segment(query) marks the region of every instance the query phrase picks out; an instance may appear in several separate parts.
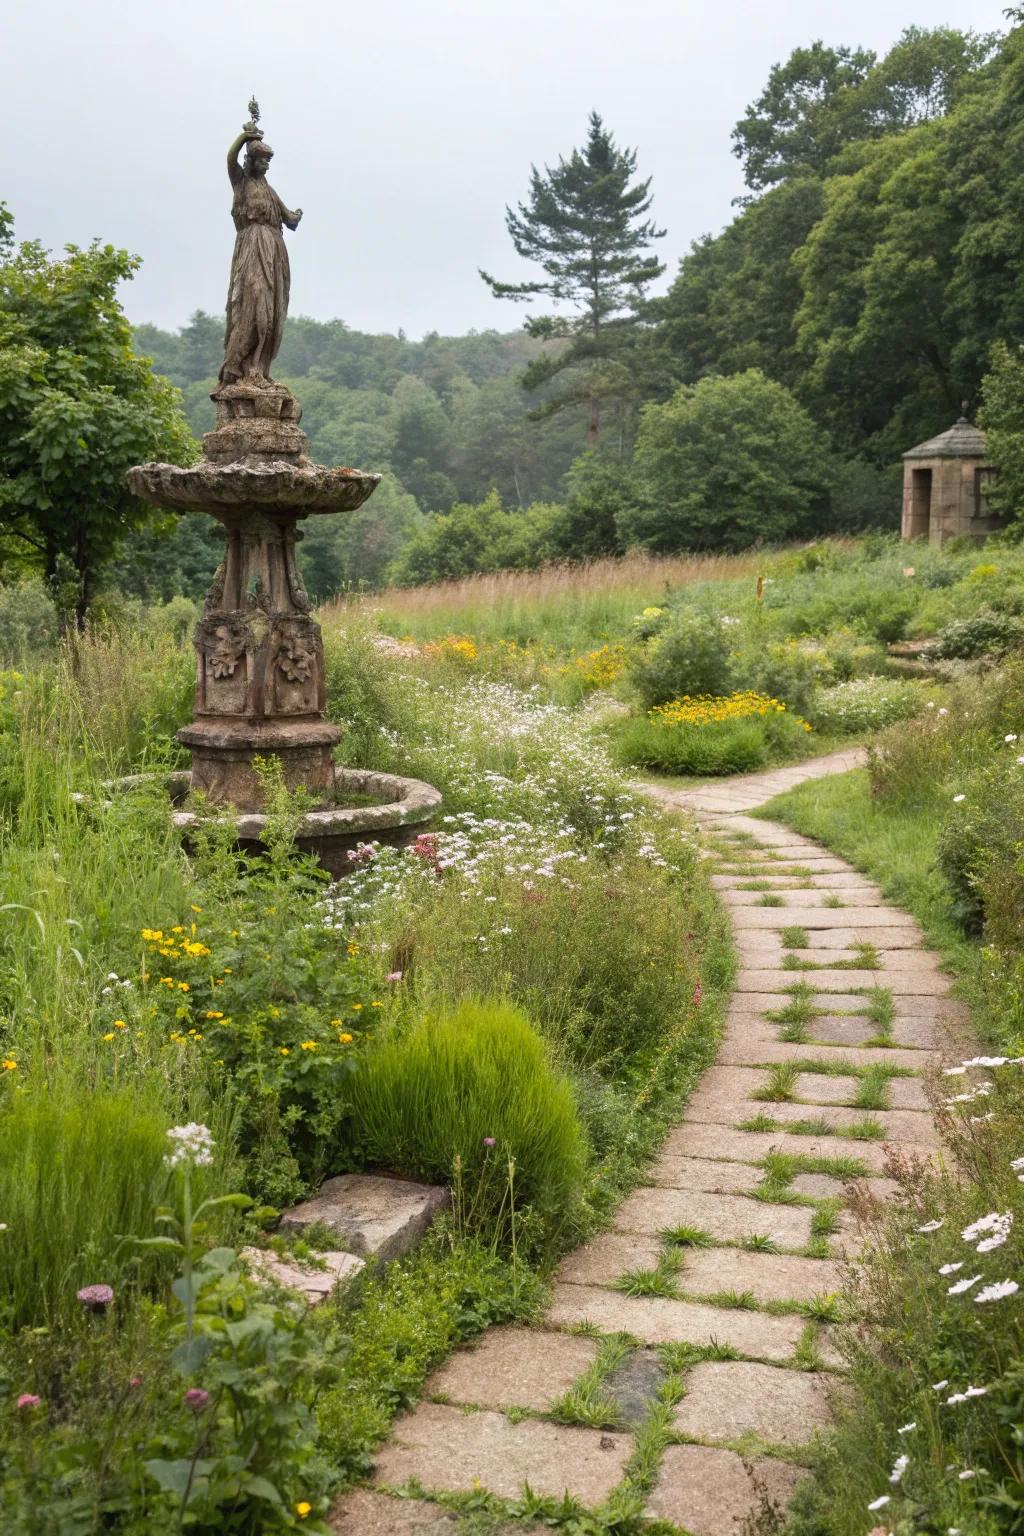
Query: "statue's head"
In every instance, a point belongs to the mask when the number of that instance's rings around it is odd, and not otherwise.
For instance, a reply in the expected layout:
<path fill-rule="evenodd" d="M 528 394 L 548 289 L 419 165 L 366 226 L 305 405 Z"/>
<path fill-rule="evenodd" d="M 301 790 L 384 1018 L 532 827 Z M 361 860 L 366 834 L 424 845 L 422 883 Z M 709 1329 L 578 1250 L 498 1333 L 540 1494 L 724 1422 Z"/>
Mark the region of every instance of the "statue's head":
<path fill-rule="evenodd" d="M 274 153 L 269 144 L 262 140 L 250 140 L 247 146 L 245 169 L 247 174 L 253 177 L 260 177 L 265 176 Z"/>

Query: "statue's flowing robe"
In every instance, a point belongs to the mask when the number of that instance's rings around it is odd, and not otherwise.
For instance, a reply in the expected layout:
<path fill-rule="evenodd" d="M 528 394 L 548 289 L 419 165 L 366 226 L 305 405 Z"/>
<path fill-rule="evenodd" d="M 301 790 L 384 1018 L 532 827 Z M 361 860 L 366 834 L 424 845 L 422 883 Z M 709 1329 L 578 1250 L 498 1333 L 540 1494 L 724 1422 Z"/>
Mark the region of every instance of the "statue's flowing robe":
<path fill-rule="evenodd" d="M 232 263 L 226 315 L 225 358 L 219 376 L 224 384 L 252 375 L 270 376 L 270 367 L 280 348 L 289 299 L 290 281 L 289 259 L 281 227 L 288 210 L 264 178 L 243 177 L 235 189 L 231 214 L 237 231 Z"/>

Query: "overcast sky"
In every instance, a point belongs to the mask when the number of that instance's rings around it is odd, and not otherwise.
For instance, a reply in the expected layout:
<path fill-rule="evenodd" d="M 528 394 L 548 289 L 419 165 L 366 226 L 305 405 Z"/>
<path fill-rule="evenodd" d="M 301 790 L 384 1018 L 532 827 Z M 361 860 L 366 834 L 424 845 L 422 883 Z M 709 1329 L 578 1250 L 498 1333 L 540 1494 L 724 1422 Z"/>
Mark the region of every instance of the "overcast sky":
<path fill-rule="evenodd" d="M 885 50 L 908 24 L 1004 30 L 1003 0 L 569 0 L 380 0 L 366 5 L 320 0 L 6 0 L 2 92 L 6 150 L 0 192 L 15 214 L 17 234 L 56 248 L 98 237 L 141 254 L 144 268 L 123 295 L 130 318 L 176 328 L 197 308 L 222 310 L 233 239 L 224 156 L 255 90 L 275 157 L 270 179 L 287 204 L 304 208 L 304 222 L 292 236 L 292 312 L 343 320 L 358 330 L 454 333 L 520 324 L 522 309 L 493 299 L 476 273 L 479 266 L 509 280 L 525 274 L 504 231 L 503 207 L 525 195 L 530 164 L 552 163 L 585 139 L 587 112 L 598 109 L 621 143 L 638 149 L 641 173 L 653 176 L 656 216 L 669 233 L 659 245 L 671 273 L 692 239 L 729 221 L 731 200 L 743 190 L 738 163 L 730 152 L 730 129 L 762 87 L 772 64 L 815 38 Z"/>

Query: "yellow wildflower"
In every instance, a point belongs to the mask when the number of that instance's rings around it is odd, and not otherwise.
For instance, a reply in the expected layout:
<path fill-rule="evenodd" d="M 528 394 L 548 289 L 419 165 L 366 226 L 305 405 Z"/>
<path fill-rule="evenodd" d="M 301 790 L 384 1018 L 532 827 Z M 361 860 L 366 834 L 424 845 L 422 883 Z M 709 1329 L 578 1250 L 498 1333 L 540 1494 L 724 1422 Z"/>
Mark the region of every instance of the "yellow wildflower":
<path fill-rule="evenodd" d="M 342 1023 L 342 1020 L 338 1018 L 330 1020 L 330 1025 L 333 1027 L 340 1027 Z"/>
<path fill-rule="evenodd" d="M 200 914 L 203 912 L 203 908 L 200 906 L 192 904 L 191 910 L 196 913 Z"/>
<path fill-rule="evenodd" d="M 173 977 L 162 977 L 160 980 L 160 984 L 165 986 L 172 987 L 175 985 Z"/>
<path fill-rule="evenodd" d="M 312 1507 L 309 1502 L 304 1500 L 296 1502 L 295 1507 L 295 1511 L 299 1519 L 304 1519 L 310 1514 Z"/>
<path fill-rule="evenodd" d="M 110 1032 L 103 1035 L 102 1039 L 106 1042 L 112 1041 L 115 1037 L 114 1032 Z"/>
<path fill-rule="evenodd" d="M 3 1070 L 9 1072 L 17 1069 L 17 1064 L 15 1060 L 10 1058 L 5 1058 L 3 1061 Z"/>
<path fill-rule="evenodd" d="M 306 1041 L 301 1043 L 300 1049 L 310 1051 L 315 1051 L 318 1047 L 318 1042 L 311 1040 Z"/>
<path fill-rule="evenodd" d="M 122 1029 L 126 1028 L 126 1024 L 124 1020 L 120 1019 L 116 1019 L 113 1023 L 115 1029 Z"/>
<path fill-rule="evenodd" d="M 224 1018 L 223 1012 L 212 1010 L 207 1010 L 205 1016 L 209 1019 L 219 1020 Z"/>
<path fill-rule="evenodd" d="M 382 1008 L 384 1005 L 380 1000 L 375 1000 L 371 1002 L 371 1008 Z"/>
<path fill-rule="evenodd" d="M 162 930 L 154 930 L 145 928 L 140 931 L 144 941 L 151 942 L 156 942 L 161 941 L 164 937 Z"/>
<path fill-rule="evenodd" d="M 352 1043 L 353 1037 L 350 1033 L 342 1032 L 338 1036 L 339 1043 L 346 1044 Z"/>
<path fill-rule="evenodd" d="M 290 1054 L 290 1048 L 284 1047 L 279 1048 L 279 1054 L 286 1056 Z"/>
<path fill-rule="evenodd" d="M 360 1011 L 364 1008 L 362 1003 L 353 1003 L 351 1006 L 353 1011 Z"/>
<path fill-rule="evenodd" d="M 360 947 L 355 941 L 350 941 L 347 946 L 347 952 L 350 957 L 354 957 L 359 953 Z"/>
<path fill-rule="evenodd" d="M 190 984 L 185 981 L 179 981 L 176 987 L 184 992 L 188 992 L 190 989 Z"/>
<path fill-rule="evenodd" d="M 171 928 L 170 932 L 179 934 L 185 931 L 183 925 L 176 925 Z"/>

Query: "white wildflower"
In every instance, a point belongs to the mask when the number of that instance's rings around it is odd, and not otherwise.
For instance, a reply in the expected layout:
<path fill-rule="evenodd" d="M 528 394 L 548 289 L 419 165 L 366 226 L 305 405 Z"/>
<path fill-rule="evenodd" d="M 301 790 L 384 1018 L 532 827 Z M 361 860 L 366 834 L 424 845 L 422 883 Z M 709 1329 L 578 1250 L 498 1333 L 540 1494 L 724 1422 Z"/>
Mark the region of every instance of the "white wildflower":
<path fill-rule="evenodd" d="M 939 1268 L 938 1273 L 943 1276 L 955 1273 L 963 1267 L 963 1261 L 958 1261 L 945 1264 Z"/>
<path fill-rule="evenodd" d="M 1007 1279 L 984 1287 L 974 1298 L 975 1302 L 980 1304 L 1004 1299 L 1018 1292 L 1019 1288 L 1018 1282 Z"/>
<path fill-rule="evenodd" d="M 899 1427 L 897 1433 L 903 1435 L 912 1432 L 917 1426 L 915 1421 L 911 1421 L 903 1426 Z"/>
<path fill-rule="evenodd" d="M 974 1469 L 965 1469 L 958 1474 L 958 1480 L 962 1481 L 966 1481 L 973 1478 L 976 1475 Z"/>
<path fill-rule="evenodd" d="M 963 802 L 966 798 L 966 795 L 963 793 L 958 793 L 952 797 L 955 804 Z"/>
<path fill-rule="evenodd" d="M 891 1502 L 889 1495 L 883 1495 L 867 1505 L 868 1512 L 874 1512 L 883 1508 Z"/>
<path fill-rule="evenodd" d="M 899 1483 L 909 1463 L 909 1457 L 904 1454 L 898 1457 L 892 1469 L 889 1479 L 890 1483 L 894 1485 Z"/>
<path fill-rule="evenodd" d="M 918 1233 L 924 1234 L 933 1232 L 940 1229 L 944 1224 L 944 1219 L 935 1219 L 924 1224 L 917 1229 Z"/>
<path fill-rule="evenodd" d="M 947 1294 L 952 1296 L 962 1294 L 969 1290 L 982 1279 L 982 1274 L 978 1274 L 968 1279 L 961 1280 L 948 1288 Z"/>
<path fill-rule="evenodd" d="M 165 1158 L 166 1165 L 172 1169 L 185 1165 L 196 1166 L 207 1166 L 212 1163 L 214 1142 L 210 1131 L 206 1126 L 198 1123 L 191 1123 L 169 1129 L 166 1134 L 172 1145 L 172 1150 Z"/>
<path fill-rule="evenodd" d="M 1016 733 L 1009 733 L 1004 736 L 1004 742 L 1009 743 L 1014 743 L 1019 739 Z"/>
<path fill-rule="evenodd" d="M 950 1384 L 946 1378 L 936 1383 L 932 1384 L 932 1389 L 935 1391 L 940 1391 L 945 1389 Z"/>

